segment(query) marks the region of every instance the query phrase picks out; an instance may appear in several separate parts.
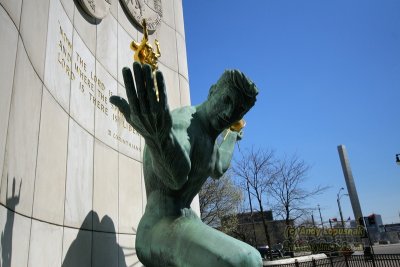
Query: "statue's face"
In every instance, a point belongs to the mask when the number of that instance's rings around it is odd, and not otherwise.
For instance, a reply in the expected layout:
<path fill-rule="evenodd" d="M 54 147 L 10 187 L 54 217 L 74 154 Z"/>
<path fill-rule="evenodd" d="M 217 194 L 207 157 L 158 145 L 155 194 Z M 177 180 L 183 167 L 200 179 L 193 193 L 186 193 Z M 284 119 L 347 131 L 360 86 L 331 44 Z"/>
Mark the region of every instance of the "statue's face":
<path fill-rule="evenodd" d="M 206 104 L 206 110 L 208 119 L 215 130 L 221 131 L 229 127 L 234 123 L 243 118 L 243 117 L 255 103 L 258 91 L 254 83 L 249 80 L 244 74 L 237 70 L 226 70 L 219 80 L 210 88 L 210 92 Z"/>
<path fill-rule="evenodd" d="M 207 101 L 207 109 L 208 117 L 212 125 L 215 130 L 221 131 L 227 128 L 239 120 L 243 118 L 244 114 L 251 108 L 245 105 L 240 96 L 240 92 L 224 87 L 222 87 L 217 89 L 209 98 Z"/>

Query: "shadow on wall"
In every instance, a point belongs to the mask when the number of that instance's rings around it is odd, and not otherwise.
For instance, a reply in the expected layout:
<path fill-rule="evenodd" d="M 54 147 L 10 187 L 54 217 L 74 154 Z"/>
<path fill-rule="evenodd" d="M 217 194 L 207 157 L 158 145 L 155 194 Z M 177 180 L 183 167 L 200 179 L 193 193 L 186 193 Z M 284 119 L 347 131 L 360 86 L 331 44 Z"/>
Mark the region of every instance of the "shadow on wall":
<path fill-rule="evenodd" d="M 8 193 L 8 175 L 7 177 L 6 194 L 6 198 L 7 216 L 4 230 L 1 234 L 1 244 L 2 264 L 0 264 L 0 267 L 11 267 L 12 246 L 13 228 L 15 212 L 14 214 L 15 208 L 18 204 L 20 199 L 20 195 L 22 184 L 22 179 L 19 185 L 19 190 L 18 195 L 15 195 L 15 176 L 13 179 L 12 190 L 12 194 L 9 198 Z"/>
<path fill-rule="evenodd" d="M 125 256 L 122 248 L 118 243 L 114 224 L 109 216 L 105 216 L 100 220 L 98 215 L 95 211 L 90 211 L 83 222 L 75 239 L 69 247 L 61 267 L 128 267 L 126 263 L 125 257 L 136 255 L 135 249 L 126 247 L 127 254 Z M 1 257 L 0 267 L 11 267 L 13 231 L 15 212 L 15 207 L 19 204 L 22 184 L 22 180 L 19 185 L 18 194 L 15 194 L 16 188 L 16 182 L 14 177 L 12 187 L 12 195 L 8 197 L 8 189 L 6 195 L 7 218 L 4 229 L 1 234 Z M 95 231 L 87 230 L 91 225 L 93 229 L 106 229 L 103 231 Z M 130 266 L 133 266 L 141 262 L 137 261 Z M 8 176 L 7 178 L 7 190 L 8 188 Z M 63 231 L 68 231 L 68 227 Z"/>
<path fill-rule="evenodd" d="M 97 213 L 91 210 L 87 215 L 75 240 L 73 241 L 66 254 L 63 262 L 62 267 L 110 267 L 114 266 L 123 267 L 127 267 L 124 254 L 122 249 L 117 242 L 117 237 L 115 231 L 114 223 L 109 216 L 104 216 L 100 221 Z M 82 228 L 92 224 L 94 229 L 107 229 L 107 232 L 91 231 Z"/>

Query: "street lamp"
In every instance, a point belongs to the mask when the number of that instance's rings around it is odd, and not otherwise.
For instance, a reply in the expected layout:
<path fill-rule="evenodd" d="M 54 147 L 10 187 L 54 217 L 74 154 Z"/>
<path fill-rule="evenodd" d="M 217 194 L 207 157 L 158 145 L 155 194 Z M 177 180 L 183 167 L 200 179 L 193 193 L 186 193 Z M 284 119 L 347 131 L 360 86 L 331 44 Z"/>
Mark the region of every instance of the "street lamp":
<path fill-rule="evenodd" d="M 396 154 L 396 162 L 399 166 L 400 164 L 400 154 Z"/>
<path fill-rule="evenodd" d="M 337 194 L 337 202 L 339 210 L 341 221 L 342 226 L 344 229 L 345 225 L 344 227 L 344 222 L 342 212 L 340 201 L 340 198 L 346 195 L 348 196 L 347 192 L 346 194 L 345 194 L 340 195 L 340 192 L 345 189 L 342 186 Z"/>

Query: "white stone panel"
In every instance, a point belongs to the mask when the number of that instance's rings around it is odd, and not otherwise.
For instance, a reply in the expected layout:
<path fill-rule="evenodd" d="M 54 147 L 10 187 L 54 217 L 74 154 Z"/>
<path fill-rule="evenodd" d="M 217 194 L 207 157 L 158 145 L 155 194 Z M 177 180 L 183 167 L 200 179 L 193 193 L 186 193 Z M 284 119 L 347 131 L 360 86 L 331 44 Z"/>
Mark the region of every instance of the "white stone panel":
<path fill-rule="evenodd" d="M 132 41 L 132 37 L 130 37 L 128 33 L 120 26 L 122 25 L 118 25 L 118 65 L 117 74 L 118 82 L 122 84 L 123 85 L 124 83 L 122 73 L 122 69 L 125 67 L 129 67 L 132 71 L 132 65 L 134 61 L 133 58 L 134 53 L 135 52 L 130 49 L 130 44 Z"/>
<path fill-rule="evenodd" d="M 114 17 L 116 20 L 118 17 L 118 6 L 120 3 L 120 1 L 118 1 L 114 0 L 116 1 L 111 1 L 110 11 L 110 15 Z"/>
<path fill-rule="evenodd" d="M 8 210 L 2 206 L 0 206 L 0 227 L 2 235 L 2 248 L 1 246 L 2 253 L 2 257 L 0 258 L 0 262 L 1 266 L 27 266 L 29 244 L 30 228 L 31 220 L 12 211 Z"/>
<path fill-rule="evenodd" d="M 107 215 L 114 224 L 112 227 L 107 223 L 101 223 L 99 224 L 93 223 L 93 229 L 101 231 L 115 231 L 118 227 L 118 153 L 103 143 L 96 140 L 95 142 L 94 155 L 94 181 L 93 204 L 93 209 L 98 215 L 100 219 Z"/>
<path fill-rule="evenodd" d="M 118 21 L 110 14 L 105 17 L 97 27 L 97 48 L 96 57 L 97 59 L 116 80 L 117 78 L 117 58 L 118 53 L 117 48 L 117 43 Z"/>
<path fill-rule="evenodd" d="M 75 3 L 74 20 L 74 27 L 85 44 L 89 49 L 94 56 L 96 52 L 96 25 L 99 23 L 95 19 L 86 14 L 79 5 L 79 3 Z"/>
<path fill-rule="evenodd" d="M 32 224 L 29 252 L 29 256 L 28 267 L 52 267 L 61 266 L 62 250 L 62 241 L 63 227 L 57 226 L 34 220 L 33 219 Z"/>
<path fill-rule="evenodd" d="M 114 233 L 109 233 L 93 232 L 93 241 L 92 262 L 92 266 L 106 267 L 111 266 L 118 266 L 118 255 L 122 253 L 122 248 L 120 248 L 117 242 L 117 235 Z M 113 224 L 108 218 L 103 218 L 102 221 L 107 224 Z"/>
<path fill-rule="evenodd" d="M 179 76 L 180 91 L 181 97 L 180 95 L 181 101 L 181 106 L 190 106 L 191 104 L 190 95 L 189 84 L 186 78 L 180 75 Z"/>
<path fill-rule="evenodd" d="M 116 134 L 112 134 L 114 138 L 117 138 L 118 142 L 118 148 L 119 152 L 124 154 L 141 162 L 141 154 L 142 148 L 141 144 L 140 135 L 136 131 L 131 125 L 127 123 L 123 115 L 118 111 L 118 130 Z M 126 92 L 125 88 L 119 85 L 118 90 L 118 95 L 126 99 Z"/>
<path fill-rule="evenodd" d="M 20 21 L 21 10 L 22 0 L 0 0 L 0 3 L 10 15 L 11 18 L 16 26 L 19 27 Z"/>
<path fill-rule="evenodd" d="M 110 103 L 109 98 L 113 95 L 117 95 L 118 82 L 107 72 L 99 62 L 97 62 L 96 67 L 96 94 L 95 123 L 95 137 L 104 142 L 108 145 L 117 150 L 118 148 L 118 140 L 113 137 L 113 133 L 116 133 L 118 129 L 118 126 L 116 108 Z"/>
<path fill-rule="evenodd" d="M 141 169 L 142 179 L 142 203 L 143 213 L 145 212 L 147 203 L 147 196 L 145 182 L 144 177 L 143 168 Z M 144 144 L 144 141 L 143 142 Z"/>
<path fill-rule="evenodd" d="M 68 111 L 69 109 L 70 88 L 71 80 L 76 78 L 75 74 L 72 71 L 72 60 L 73 52 L 72 41 L 73 29 L 72 25 L 59 1 L 60 0 L 51 0 L 50 5 L 48 29 L 47 41 L 46 58 L 44 81 L 47 88 L 57 101 L 61 104 L 64 109 Z"/>
<path fill-rule="evenodd" d="M 9 121 L 9 127 L 7 137 L 6 151 L 2 176 L 1 198 L 1 202 L 5 204 L 6 194 L 11 195 L 12 179 L 16 178 L 16 185 L 19 185 L 22 180 L 21 191 L 21 195 L 19 203 L 16 207 L 17 211 L 30 217 L 32 210 L 33 191 L 34 185 L 37 151 L 41 103 L 42 89 L 42 84 L 39 78 L 34 71 L 26 54 L 21 39 L 18 43 L 16 66 L 14 80 L 13 93 Z M 10 180 L 7 187 L 7 179 Z"/>
<path fill-rule="evenodd" d="M 94 139 L 92 135 L 91 135 L 77 124 L 74 120 L 70 118 L 69 125 L 68 151 L 67 164 L 67 177 L 66 186 L 65 209 L 64 225 L 79 228 L 92 229 L 92 220 L 85 220 L 86 216 L 92 209 L 93 177 L 93 151 Z"/>
<path fill-rule="evenodd" d="M 59 0 L 61 3 L 68 17 L 71 22 L 73 21 L 74 11 L 75 6 L 74 1 L 68 0 Z"/>
<path fill-rule="evenodd" d="M 66 168 L 68 129 L 68 116 L 65 112 L 45 89 L 43 94 L 39 141 L 37 165 L 34 196 L 33 217 L 46 221 L 62 225 L 64 216 L 64 202 L 65 190 Z"/>
<path fill-rule="evenodd" d="M 6 208 L 2 205 L 0 205 L 0 229 L 1 229 L 0 231 L 3 231 L 5 228 L 6 223 L 7 219 L 7 208 Z"/>
<path fill-rule="evenodd" d="M 0 43 L 0 61 L 5 67 L 0 68 L 0 143 L 0 174 L 2 173 L 4 158 L 4 153 L 6 144 L 6 140 L 10 107 L 14 74 L 17 47 L 18 37 L 18 32 L 5 10 L 0 5 L 0 35 L 2 39 Z M 9 1 L 5 1 L 10 5 Z"/>
<path fill-rule="evenodd" d="M 139 28 L 138 27 L 129 16 L 129 14 L 125 13 L 123 6 L 122 6 L 120 1 L 115 1 L 118 2 L 117 10 L 118 14 L 118 21 L 120 25 L 130 36 L 131 39 L 137 40 L 138 36 L 138 29 L 142 30 Z M 130 41 L 128 44 L 127 44 L 129 48 Z"/>
<path fill-rule="evenodd" d="M 95 82 L 94 78 L 95 74 L 95 57 L 91 53 L 75 30 L 74 32 L 73 41 L 73 50 L 72 67 L 75 78 L 71 82 L 71 91 L 70 114 L 79 124 L 92 134 L 94 134 L 94 129 L 95 89 Z"/>
<path fill-rule="evenodd" d="M 15 214 L 14 224 L 13 231 L 12 254 L 11 262 L 11 266 L 26 266 L 28 261 L 29 241 L 31 226 L 31 219 L 25 217 L 18 214 Z"/>
<path fill-rule="evenodd" d="M 12 239 L 12 232 L 13 226 L 11 227 L 7 226 L 9 225 L 7 218 L 9 214 L 8 213 L 9 211 L 4 206 L 0 205 L 0 230 L 6 241 L 7 242 L 1 243 L 2 247 L 1 246 L 2 254 L 4 250 L 5 251 L 5 255 L 9 255 L 11 250 L 12 253 L 12 245 L 10 241 L 8 241 L 8 239 Z M 12 257 L 6 256 L 8 258 L 4 259 L 4 257 L 0 257 L 0 265 L 2 266 L 6 264 L 8 264 L 9 266 L 10 258 Z"/>
<path fill-rule="evenodd" d="M 141 136 L 140 137 L 141 147 L 140 156 L 140 160 L 138 161 L 143 162 L 143 158 L 145 142 L 144 138 Z M 143 175 L 142 176 L 143 178 Z"/>
<path fill-rule="evenodd" d="M 185 37 L 184 20 L 183 13 L 182 0 L 174 0 L 175 6 L 175 25 L 176 31 L 180 33 L 183 37 Z"/>
<path fill-rule="evenodd" d="M 135 249 L 135 235 L 119 234 L 118 237 L 118 241 L 119 245 L 122 249 L 123 253 L 122 256 L 120 253 L 119 263 L 119 267 L 124 267 L 128 266 L 133 267 L 141 267 L 143 266 L 137 257 Z"/>
<path fill-rule="evenodd" d="M 199 195 L 196 195 L 191 204 L 191 208 L 200 218 L 200 210 Z"/>
<path fill-rule="evenodd" d="M 49 0 L 44 0 L 40 1 L 34 0 L 24 0 L 22 5 L 21 26 L 20 30 L 23 41 L 29 57 L 36 71 L 41 79 L 43 79 L 44 73 L 45 56 L 46 48 L 46 39 L 48 26 L 49 10 Z"/>
<path fill-rule="evenodd" d="M 164 64 L 159 64 L 159 70 L 162 71 L 166 87 L 167 93 L 168 102 L 170 110 L 172 111 L 172 110 L 181 106 L 180 101 L 179 79 L 179 77 L 178 73 L 163 65 Z"/>
<path fill-rule="evenodd" d="M 178 71 L 177 51 L 176 34 L 176 33 L 174 29 L 173 29 L 163 22 L 162 21 L 159 28 L 156 33 L 157 37 L 158 40 L 160 44 L 161 56 L 158 61 L 169 67 L 175 71 Z"/>
<path fill-rule="evenodd" d="M 137 227 L 143 213 L 142 206 L 142 178 L 141 176 L 142 172 L 141 170 L 142 164 L 137 161 L 120 154 L 119 157 L 119 233 L 127 233 L 136 234 Z"/>
<path fill-rule="evenodd" d="M 174 4 L 174 0 L 169 0 L 165 1 L 162 1 L 162 5 L 163 13 L 162 20 L 172 28 L 175 29 L 175 23 Z"/>
<path fill-rule="evenodd" d="M 79 229 L 73 229 L 65 227 L 63 237 L 63 258 L 62 267 L 85 267 L 92 266 L 91 264 L 92 232 L 90 231 Z"/>
<path fill-rule="evenodd" d="M 176 33 L 177 43 L 177 52 L 178 60 L 179 74 L 183 76 L 187 79 L 188 79 L 188 68 L 187 59 L 186 46 L 185 39 L 178 33 Z"/>

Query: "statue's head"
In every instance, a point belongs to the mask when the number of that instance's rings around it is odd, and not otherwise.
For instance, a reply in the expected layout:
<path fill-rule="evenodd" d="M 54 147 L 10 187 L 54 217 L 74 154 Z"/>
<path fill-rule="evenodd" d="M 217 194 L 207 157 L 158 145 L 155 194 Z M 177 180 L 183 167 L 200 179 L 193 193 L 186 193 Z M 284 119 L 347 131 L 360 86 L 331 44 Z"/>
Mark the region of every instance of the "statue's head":
<path fill-rule="evenodd" d="M 215 130 L 221 131 L 227 128 L 235 122 L 243 118 L 243 117 L 255 103 L 258 91 L 254 83 L 247 78 L 243 73 L 237 70 L 226 70 L 216 84 L 211 86 L 206 104 L 206 111 L 211 124 Z"/>

